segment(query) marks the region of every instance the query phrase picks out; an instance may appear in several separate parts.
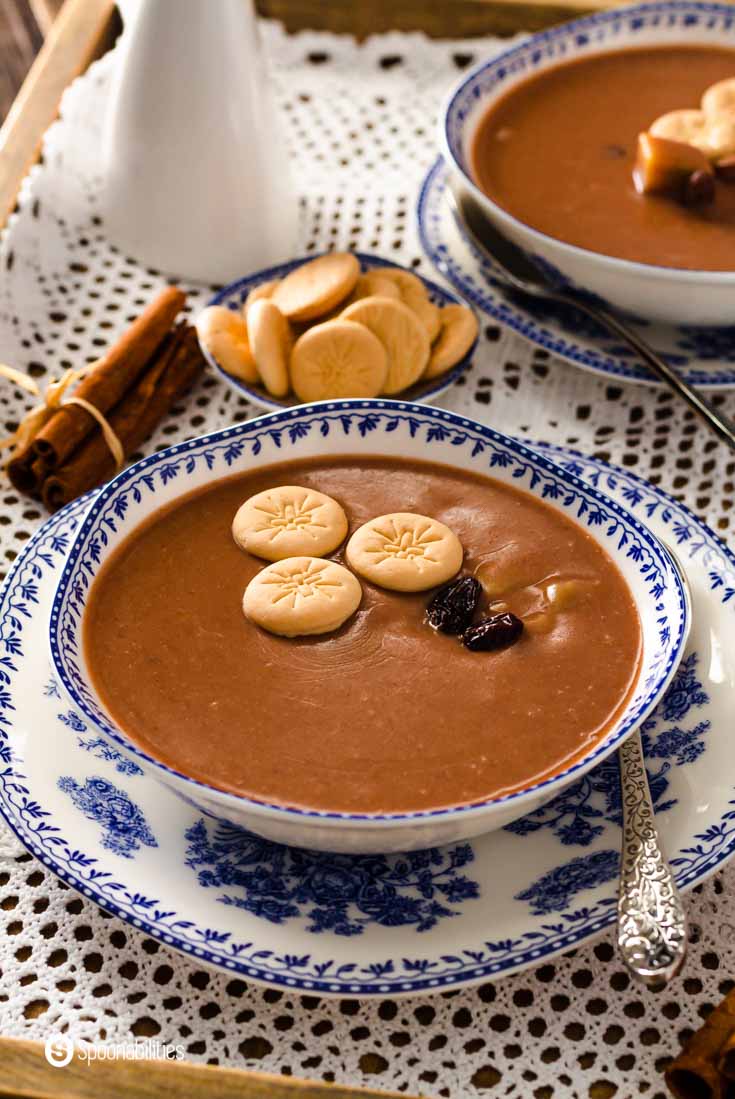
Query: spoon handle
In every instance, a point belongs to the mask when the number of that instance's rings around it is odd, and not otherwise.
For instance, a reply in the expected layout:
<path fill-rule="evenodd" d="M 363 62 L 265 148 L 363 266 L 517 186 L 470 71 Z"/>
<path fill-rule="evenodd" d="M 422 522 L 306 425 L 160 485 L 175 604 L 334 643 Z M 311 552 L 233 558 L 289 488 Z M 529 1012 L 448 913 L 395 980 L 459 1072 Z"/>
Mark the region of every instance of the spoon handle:
<path fill-rule="evenodd" d="M 649 789 L 640 734 L 636 730 L 619 748 L 619 758 L 623 814 L 623 835 L 617 934 L 619 952 L 629 971 L 640 981 L 655 991 L 662 988 L 679 972 L 688 946 L 686 917 L 673 875 L 660 846 Z"/>
<path fill-rule="evenodd" d="M 735 449 L 735 423 L 716 409 L 704 396 L 688 383 L 632 329 L 617 317 L 601 308 L 589 307 L 572 295 L 560 293 L 554 296 L 584 312 L 604 325 L 630 345 L 651 370 L 683 399 L 709 426 L 717 435 L 733 449 Z"/>

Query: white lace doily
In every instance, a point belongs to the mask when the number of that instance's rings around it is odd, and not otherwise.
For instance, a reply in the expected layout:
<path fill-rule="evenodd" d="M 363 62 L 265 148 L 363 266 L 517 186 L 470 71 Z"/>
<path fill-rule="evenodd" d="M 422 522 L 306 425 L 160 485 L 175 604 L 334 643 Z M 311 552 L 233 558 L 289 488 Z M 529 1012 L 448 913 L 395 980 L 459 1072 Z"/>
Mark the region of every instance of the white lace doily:
<path fill-rule="evenodd" d="M 633 985 L 617 964 L 610 934 L 594 946 L 508 980 L 430 999 L 378 1003 L 332 1002 L 261 989 L 200 969 L 64 888 L 0 829 L 0 1033 L 37 1039 L 65 1027 L 74 1036 L 114 1042 L 142 1034 L 186 1047 L 189 1058 L 431 1095 L 512 1095 L 526 1097 L 663 1098 L 662 1065 L 729 987 L 735 973 L 734 870 L 725 871 L 688 900 L 693 940 L 685 978 L 658 997 Z M 414 222 L 416 188 L 436 152 L 435 119 L 443 94 L 462 68 L 501 45 L 495 41 L 430 42 L 417 35 L 387 34 L 358 47 L 348 38 L 312 33 L 287 38 L 277 26 L 263 28 L 295 172 L 305 199 L 304 250 L 334 246 L 374 251 L 433 274 L 419 250 Z M 67 92 L 61 120 L 49 132 L 43 163 L 32 171 L 0 248 L 0 358 L 37 374 L 90 360 L 147 303 L 161 280 L 110 249 L 96 210 L 95 153 L 113 55 L 109 55 Z M 508 431 L 561 443 L 619 462 L 685 500 L 725 538 L 730 530 L 735 460 L 669 393 L 607 383 L 535 351 L 518 338 L 487 324 L 472 373 L 442 402 Z M 153 444 L 160 446 L 250 416 L 254 409 L 209 377 L 158 431 Z M 9 562 L 43 517 L 39 508 L 6 488 L 1 491 L 0 547 Z M 8 385 L 0 391 L 4 430 L 13 429 L 26 403 Z M 190 296 L 193 309 L 207 296 L 201 289 Z M 722 399 L 734 414 L 735 394 Z"/>

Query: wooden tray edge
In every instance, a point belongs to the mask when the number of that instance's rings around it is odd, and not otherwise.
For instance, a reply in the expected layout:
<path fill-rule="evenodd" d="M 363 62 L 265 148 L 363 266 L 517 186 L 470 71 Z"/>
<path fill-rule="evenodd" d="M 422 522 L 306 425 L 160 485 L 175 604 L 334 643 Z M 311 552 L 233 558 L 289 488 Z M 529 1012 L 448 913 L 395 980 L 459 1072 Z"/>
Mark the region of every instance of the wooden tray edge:
<path fill-rule="evenodd" d="M 90 62 L 107 49 L 119 29 L 114 0 L 66 0 L 26 78 L 16 99 L 0 131 L 0 229 L 4 226 L 14 207 L 22 181 L 30 167 L 38 158 L 44 132 L 56 116 L 63 91 L 72 80 L 86 69 Z"/>
<path fill-rule="evenodd" d="M 379 1092 L 369 1089 L 296 1077 L 289 1077 L 154 1056 L 149 1059 L 82 1059 L 78 1045 L 70 1063 L 61 1066 L 50 1062 L 41 1042 L 15 1038 L 0 1038 L 0 1095 L 13 1099 L 99 1099 L 103 1096 L 124 1096 L 128 1099 L 220 1099 L 384 1099 L 411 1099 L 392 1092 Z M 63 1042 L 63 1036 L 59 1034 L 54 1038 Z M 58 1053 L 65 1052 L 59 1045 Z"/>

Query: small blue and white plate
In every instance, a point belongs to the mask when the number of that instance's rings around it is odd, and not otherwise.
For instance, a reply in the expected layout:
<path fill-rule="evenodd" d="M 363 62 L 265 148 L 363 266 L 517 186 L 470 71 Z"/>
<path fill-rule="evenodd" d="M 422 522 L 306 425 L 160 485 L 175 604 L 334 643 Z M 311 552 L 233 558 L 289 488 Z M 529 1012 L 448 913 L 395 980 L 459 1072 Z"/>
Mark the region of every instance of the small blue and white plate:
<path fill-rule="evenodd" d="M 19 838 L 48 868 L 81 893 L 148 934 L 206 964 L 264 984 L 329 995 L 378 997 L 450 989 L 532 966 L 588 939 L 614 921 L 620 841 L 620 797 L 615 757 L 611 757 L 529 817 L 479 839 L 429 851 L 387 856 L 330 855 L 283 847 L 221 823 L 169 792 L 101 737 L 64 700 L 52 675 L 46 643 L 51 600 L 71 543 L 90 503 L 87 497 L 58 512 L 24 547 L 0 595 L 0 811 Z M 642 727 L 650 781 L 663 839 L 682 887 L 691 887 L 721 866 L 735 850 L 735 778 L 731 724 L 735 686 L 735 558 L 702 523 L 670 498 L 626 472 L 568 452 L 546 448 L 551 457 L 625 506 L 678 550 L 693 591 L 693 628 L 685 658 L 662 703 Z"/>
<path fill-rule="evenodd" d="M 529 299 L 508 289 L 499 278 L 494 266 L 457 225 L 445 199 L 450 170 L 440 156 L 431 167 L 422 185 L 417 206 L 418 229 L 422 247 L 437 269 L 469 303 L 538 346 L 586 370 L 620 380 L 649 385 L 661 384 L 640 362 L 634 352 L 587 316 L 574 308 Z M 690 383 L 701 388 L 722 389 L 735 388 L 735 327 L 677 327 L 658 322 L 627 318 L 634 329 Z"/>
<path fill-rule="evenodd" d="M 274 267 L 263 270 L 229 284 L 215 294 L 208 304 L 224 306 L 239 313 L 250 292 L 263 283 L 283 278 L 293 270 L 310 260 L 317 258 L 316 254 L 302 257 Z M 226 372 L 217 360 L 205 347 L 201 349 L 215 373 L 232 388 L 256 406 L 271 411 L 297 406 L 301 403 L 292 393 L 284 398 L 273 397 L 261 384 L 250 384 Z M 449 389 L 470 366 L 477 344 L 476 339 L 463 359 L 450 369 L 432 379 L 424 380 L 419 379 L 415 384 L 395 395 L 395 399 L 411 401 L 432 402 Z M 424 284 L 430 300 L 440 307 L 452 304 L 466 304 L 463 299 L 416 272 L 412 271 Z M 363 272 L 378 270 L 382 267 L 402 267 L 393 261 L 371 254 L 354 252 Z"/>

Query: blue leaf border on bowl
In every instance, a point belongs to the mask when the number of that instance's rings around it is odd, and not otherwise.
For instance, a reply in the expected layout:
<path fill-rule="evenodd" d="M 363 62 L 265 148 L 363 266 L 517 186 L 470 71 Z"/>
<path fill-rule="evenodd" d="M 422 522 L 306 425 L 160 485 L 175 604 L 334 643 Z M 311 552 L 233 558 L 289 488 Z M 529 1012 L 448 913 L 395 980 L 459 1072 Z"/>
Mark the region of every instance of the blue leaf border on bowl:
<path fill-rule="evenodd" d="M 213 296 L 208 305 L 224 306 L 236 312 L 240 311 L 249 293 L 262 283 L 283 278 L 293 270 L 305 263 L 328 253 L 314 253 L 261 271 L 238 280 L 224 287 Z M 453 385 L 471 366 L 478 342 L 477 336 L 466 354 L 457 364 L 436 377 L 423 383 L 421 379 L 401 393 L 402 399 L 410 401 L 430 401 Z M 459 304 L 467 304 L 461 297 L 420 274 L 384 257 L 360 252 L 353 252 L 363 272 L 387 267 L 405 270 L 414 275 L 423 282 L 431 301 L 440 306 Z M 210 365 L 221 378 L 244 397 L 273 410 L 282 410 L 299 405 L 295 397 L 281 399 L 271 396 L 263 386 L 253 386 L 226 372 L 216 358 L 205 348 L 201 348 Z"/>
<path fill-rule="evenodd" d="M 309 992 L 369 995 L 425 992 L 493 978 L 510 970 L 534 964 L 603 930 L 615 919 L 615 898 L 604 898 L 594 904 L 563 913 L 518 938 L 484 942 L 476 949 L 466 949 L 434 959 L 402 957 L 365 965 L 315 961 L 309 956 L 261 949 L 253 942 L 235 942 L 230 933 L 200 926 L 175 912 L 162 909 L 156 899 L 145 897 L 97 866 L 97 860 L 70 843 L 50 819 L 51 814 L 34 800 L 20 769 L 22 762 L 10 742 L 14 718 L 13 681 L 23 654 L 23 631 L 29 619 L 29 604 L 37 603 L 38 582 L 46 571 L 54 573 L 64 564 L 70 541 L 78 530 L 90 498 L 83 498 L 65 507 L 34 535 L 14 564 L 0 595 L 0 812 L 17 837 L 41 862 L 70 886 L 140 930 L 194 958 L 259 982 Z M 615 479 L 615 486 L 635 497 L 632 505 L 656 514 L 681 540 L 682 551 L 688 556 L 704 556 L 712 591 L 735 608 L 735 555 L 682 505 L 624 470 L 611 466 L 602 469 L 593 460 L 547 448 L 561 460 L 567 459 L 593 480 Z M 735 798 L 723 816 L 672 859 L 679 887 L 692 886 L 712 873 L 735 852 Z M 57 698 L 57 689 L 46 687 L 44 694 Z"/>
<path fill-rule="evenodd" d="M 210 788 L 155 759 L 123 736 L 98 708 L 79 665 L 79 639 L 86 598 L 102 551 L 133 499 L 136 503 L 182 473 L 191 474 L 200 462 L 217 476 L 231 472 L 233 464 L 249 454 L 258 456 L 266 439 L 280 451 L 316 430 L 324 438 L 334 430 L 348 436 L 353 430 L 363 437 L 380 430 L 390 434 L 404 426 L 414 439 L 421 432 L 427 452 L 435 442 L 468 449 L 472 458 L 483 456 L 486 470 L 510 468 L 519 488 L 536 489 L 544 499 L 554 499 L 587 526 L 601 528 L 636 565 L 655 604 L 660 643 L 659 652 L 614 739 L 607 738 L 590 756 L 530 788 L 536 792 L 571 776 L 608 752 L 645 717 L 680 658 L 685 632 L 685 596 L 678 573 L 671 565 L 667 553 L 643 525 L 594 487 L 561 470 L 538 452 L 477 422 L 442 409 L 390 400 L 356 400 L 308 405 L 261 417 L 169 448 L 128 467 L 99 492 L 69 554 L 52 604 L 50 636 L 52 658 L 56 672 L 74 703 L 98 729 L 127 752 L 145 761 L 155 769 L 174 775 L 194 790 Z M 483 801 L 456 808 L 372 815 L 287 808 L 253 799 L 241 800 L 290 816 L 377 822 L 453 816 L 477 810 Z M 675 621 L 669 621 L 663 596 L 672 588 L 677 602 Z M 508 803 L 532 791 L 525 790 L 492 800 L 496 804 Z"/>

